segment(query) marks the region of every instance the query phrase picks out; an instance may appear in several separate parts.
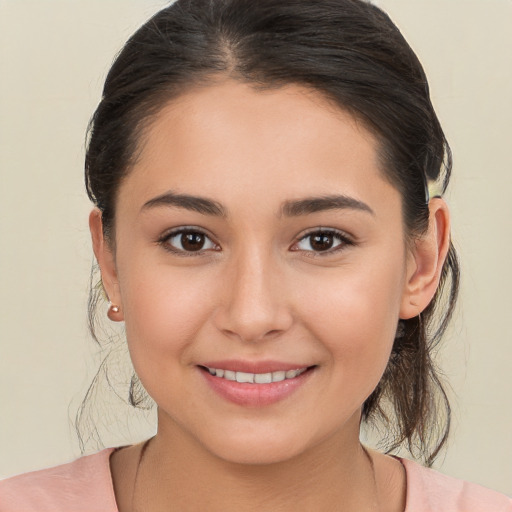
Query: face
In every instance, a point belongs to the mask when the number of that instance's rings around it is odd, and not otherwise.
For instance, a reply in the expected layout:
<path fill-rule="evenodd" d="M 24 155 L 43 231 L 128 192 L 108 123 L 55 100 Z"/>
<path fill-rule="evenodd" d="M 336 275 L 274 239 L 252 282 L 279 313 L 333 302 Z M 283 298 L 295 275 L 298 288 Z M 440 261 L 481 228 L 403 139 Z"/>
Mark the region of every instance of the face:
<path fill-rule="evenodd" d="M 360 408 L 381 379 L 389 357 L 410 271 L 402 222 L 401 199 L 397 190 L 384 178 L 378 164 L 376 141 L 352 116 L 329 105 L 319 94 L 294 85 L 260 93 L 243 84 L 228 81 L 188 93 L 164 107 L 146 132 L 138 160 L 118 191 L 115 229 L 116 245 L 110 270 L 102 264 L 103 277 L 112 301 L 120 304 L 133 364 L 144 386 L 159 406 L 159 427 L 184 433 L 209 452 L 226 460 L 248 463 L 284 461 L 331 440 L 358 436 Z"/>

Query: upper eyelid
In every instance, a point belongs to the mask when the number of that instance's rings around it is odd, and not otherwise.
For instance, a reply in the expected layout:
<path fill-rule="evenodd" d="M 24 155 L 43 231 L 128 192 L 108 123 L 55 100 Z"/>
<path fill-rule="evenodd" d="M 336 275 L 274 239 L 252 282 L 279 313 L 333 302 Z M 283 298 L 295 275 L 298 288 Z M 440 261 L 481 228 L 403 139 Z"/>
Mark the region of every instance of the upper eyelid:
<path fill-rule="evenodd" d="M 172 228 L 167 230 L 161 235 L 158 238 L 159 241 L 164 241 L 172 237 L 185 232 L 194 232 L 202 234 L 213 240 L 215 238 L 207 231 L 202 228 L 197 227 L 193 226 L 179 226 L 181 227 Z"/>
<path fill-rule="evenodd" d="M 342 238 L 346 238 L 352 240 L 353 236 L 346 232 L 342 230 L 336 228 L 324 227 L 317 227 L 307 231 L 307 232 L 296 239 L 301 240 L 306 237 L 316 233 L 331 234 L 337 235 Z"/>
<path fill-rule="evenodd" d="M 182 226 L 173 228 L 166 230 L 160 235 L 157 237 L 156 241 L 158 244 L 162 244 L 166 242 L 170 239 L 174 237 L 183 233 L 198 233 L 205 236 L 214 244 L 219 245 L 216 241 L 214 236 L 213 236 L 207 231 L 201 228 L 193 226 Z M 181 251 L 178 248 L 177 251 Z M 202 251 L 196 251 L 199 253 Z"/>

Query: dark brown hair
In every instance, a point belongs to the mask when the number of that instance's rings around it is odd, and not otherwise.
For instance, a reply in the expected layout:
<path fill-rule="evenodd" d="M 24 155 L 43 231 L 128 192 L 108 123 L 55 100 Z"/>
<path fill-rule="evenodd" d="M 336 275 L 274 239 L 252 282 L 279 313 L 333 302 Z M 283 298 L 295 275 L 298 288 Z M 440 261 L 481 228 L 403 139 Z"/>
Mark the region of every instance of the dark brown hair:
<path fill-rule="evenodd" d="M 238 80 L 259 89 L 276 88 L 289 84 L 299 84 L 318 91 L 340 108 L 351 113 L 375 134 L 380 144 L 380 156 L 384 175 L 400 191 L 407 239 L 412 242 L 428 229 L 428 183 L 436 182 L 441 193 L 445 191 L 451 173 L 451 153 L 430 99 L 427 80 L 420 62 L 397 28 L 383 11 L 362 0 L 178 0 L 145 23 L 127 42 L 108 73 L 101 101 L 90 123 L 85 169 L 86 186 L 89 197 L 102 213 L 105 235 L 112 244 L 115 239 L 114 229 L 116 194 L 136 155 L 143 130 L 165 104 L 191 87 L 206 85 L 220 77 Z M 449 429 L 450 407 L 433 362 L 433 352 L 452 315 L 458 290 L 458 262 L 451 243 L 448 256 L 443 268 L 440 285 L 433 300 L 420 317 L 402 321 L 387 368 L 380 383 L 363 405 L 362 420 L 383 425 L 386 450 L 394 450 L 405 444 L 412 454 L 430 465 L 446 440 Z M 94 308 L 98 299 L 98 288 L 92 288 L 90 319 L 94 323 Z M 132 384 L 130 388 L 131 403 L 137 404 Z"/>

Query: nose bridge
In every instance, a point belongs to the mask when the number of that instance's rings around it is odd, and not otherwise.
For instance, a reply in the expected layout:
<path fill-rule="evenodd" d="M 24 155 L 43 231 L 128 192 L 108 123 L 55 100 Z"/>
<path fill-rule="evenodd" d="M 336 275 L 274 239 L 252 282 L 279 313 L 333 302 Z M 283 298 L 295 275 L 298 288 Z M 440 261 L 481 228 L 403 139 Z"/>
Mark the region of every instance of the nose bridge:
<path fill-rule="evenodd" d="M 282 285 L 283 273 L 279 268 L 279 264 L 272 251 L 248 242 L 240 250 L 233 253 L 232 259 L 229 263 L 231 269 L 229 282 L 225 283 L 227 299 L 223 308 L 219 327 L 226 332 L 236 335 L 244 341 L 257 341 L 286 330 L 291 322 L 291 316 Z"/>

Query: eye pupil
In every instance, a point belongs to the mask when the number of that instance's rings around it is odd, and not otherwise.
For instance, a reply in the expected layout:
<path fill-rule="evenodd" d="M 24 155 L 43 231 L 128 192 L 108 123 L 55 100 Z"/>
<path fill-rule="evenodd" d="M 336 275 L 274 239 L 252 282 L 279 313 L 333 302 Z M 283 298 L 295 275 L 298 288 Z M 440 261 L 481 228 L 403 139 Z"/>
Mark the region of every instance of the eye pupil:
<path fill-rule="evenodd" d="M 181 237 L 181 242 L 182 246 L 185 250 L 192 251 L 196 251 L 201 250 L 204 244 L 205 239 L 205 235 L 198 233 L 184 233 Z"/>
<path fill-rule="evenodd" d="M 324 251 L 330 249 L 333 244 L 333 239 L 332 235 L 326 234 L 316 234 L 311 237 L 311 247 L 316 250 L 320 251 Z"/>

